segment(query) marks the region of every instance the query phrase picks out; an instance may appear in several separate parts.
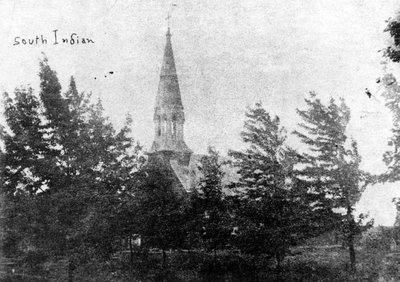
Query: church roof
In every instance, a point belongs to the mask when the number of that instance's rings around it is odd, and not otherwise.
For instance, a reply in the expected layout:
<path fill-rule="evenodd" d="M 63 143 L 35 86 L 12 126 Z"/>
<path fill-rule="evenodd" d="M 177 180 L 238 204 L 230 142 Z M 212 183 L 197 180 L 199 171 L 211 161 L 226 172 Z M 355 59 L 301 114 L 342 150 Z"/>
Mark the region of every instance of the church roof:
<path fill-rule="evenodd" d="M 171 39 L 171 35 L 169 27 L 166 35 L 166 39 L 167 37 L 164 53 L 163 61 L 160 74 L 160 78 L 157 96 L 156 101 L 156 107 L 165 109 L 178 108 L 184 109 L 183 108 L 178 80 L 173 52 L 172 48 Z"/>
<path fill-rule="evenodd" d="M 164 139 L 158 142 L 154 141 L 151 148 L 151 152 L 163 151 L 167 150 L 168 151 L 172 151 L 183 152 L 192 153 L 192 151 L 186 144 L 183 140 L 179 140 L 178 142 L 173 142 L 169 139 Z"/>

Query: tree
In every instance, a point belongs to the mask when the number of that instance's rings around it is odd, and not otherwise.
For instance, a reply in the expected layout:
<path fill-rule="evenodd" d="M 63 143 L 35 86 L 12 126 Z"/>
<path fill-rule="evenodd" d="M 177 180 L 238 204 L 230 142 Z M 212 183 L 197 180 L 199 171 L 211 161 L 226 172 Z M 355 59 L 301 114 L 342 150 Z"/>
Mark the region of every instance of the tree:
<path fill-rule="evenodd" d="M 392 44 L 384 49 L 383 55 L 388 58 L 392 61 L 397 63 L 400 62 L 400 21 L 399 14 L 395 19 L 391 18 L 387 21 L 387 26 L 385 30 L 384 31 L 389 33 L 393 40 Z"/>
<path fill-rule="evenodd" d="M 198 246 L 214 253 L 214 259 L 217 250 L 226 248 L 229 242 L 230 236 L 233 228 L 228 210 L 228 203 L 223 191 L 222 179 L 224 174 L 222 170 L 222 164 L 220 160 L 219 154 L 213 147 L 209 147 L 208 151 L 208 155 L 203 156 L 200 161 L 199 170 L 201 177 L 198 187 L 190 194 L 190 207 L 188 211 L 189 223 L 189 232 L 192 238 L 196 238 L 199 243 Z"/>
<path fill-rule="evenodd" d="M 382 94 L 386 102 L 385 105 L 392 113 L 393 118 L 392 131 L 392 136 L 388 143 L 390 149 L 385 152 L 383 156 L 383 159 L 387 167 L 387 171 L 379 177 L 379 180 L 383 182 L 395 182 L 400 180 L 400 156 L 399 152 L 400 138 L 400 87 L 396 78 L 392 73 L 385 73 L 381 80 L 384 87 L 384 90 Z M 390 30 L 392 37 L 395 37 L 396 47 L 388 47 L 388 51 L 384 54 L 395 63 L 399 62 L 400 56 L 400 52 L 390 48 L 398 48 L 399 46 L 398 37 L 400 36 L 398 26 L 400 22 L 393 20 L 390 21 L 387 29 Z"/>
<path fill-rule="evenodd" d="M 363 230 L 362 222 L 364 218 L 363 214 L 357 221 L 354 216 L 354 207 L 360 198 L 363 191 L 370 180 L 370 175 L 360 169 L 361 158 L 358 152 L 356 141 L 352 140 L 350 144 L 347 144 L 346 127 L 350 119 L 350 111 L 342 98 L 339 105 L 332 98 L 326 107 L 317 97 L 315 93 L 311 93 L 309 99 L 304 99 L 308 107 L 306 110 L 296 110 L 303 121 L 299 125 L 302 130 L 294 132 L 309 149 L 302 155 L 297 172 L 298 177 L 309 183 L 309 187 L 314 190 L 324 194 L 331 202 L 332 208 L 342 213 L 339 227 L 346 239 L 349 249 L 351 269 L 355 271 L 355 266 L 356 260 L 355 256 L 354 241 L 355 236 Z M 371 222 L 366 225 L 366 227 L 371 226 Z"/>
<path fill-rule="evenodd" d="M 382 182 L 396 182 L 400 180 L 400 154 L 399 150 L 400 142 L 400 86 L 397 79 L 393 73 L 388 73 L 386 67 L 387 63 L 392 62 L 396 64 L 400 62 L 400 26 L 399 15 L 398 13 L 395 19 L 389 19 L 385 32 L 389 32 L 392 39 L 391 44 L 383 50 L 383 57 L 387 59 L 384 70 L 384 73 L 380 81 L 384 89 L 382 95 L 386 101 L 385 105 L 392 113 L 392 135 L 388 143 L 389 149 L 383 154 L 383 159 L 387 167 L 387 171 L 379 176 L 378 180 Z M 395 205 L 397 210 L 397 214 L 395 222 L 395 226 L 394 235 L 399 237 L 400 211 L 400 198 L 393 198 L 393 202 Z"/>
<path fill-rule="evenodd" d="M 38 238 L 32 236 L 28 226 L 34 227 L 40 231 L 40 223 L 34 221 L 36 207 L 36 199 L 35 195 L 43 190 L 44 177 L 41 177 L 41 171 L 51 171 L 51 167 L 48 162 L 44 157 L 45 152 L 47 148 L 44 144 L 42 129 L 39 113 L 40 104 L 37 98 L 33 94 L 33 90 L 29 88 L 27 89 L 16 89 L 14 101 L 5 93 L 5 115 L 9 133 L 5 128 L 2 138 L 4 142 L 5 151 L 3 156 L 2 179 L 3 183 L 2 188 L 7 204 L 5 208 L 7 232 L 5 240 L 5 253 L 9 255 L 14 254 L 18 254 L 23 244 L 27 248 L 33 245 L 38 245 Z"/>
<path fill-rule="evenodd" d="M 294 178 L 293 167 L 296 157 L 296 152 L 285 144 L 286 136 L 284 128 L 280 126 L 280 121 L 278 117 L 272 118 L 258 102 L 254 108 L 247 110 L 244 130 L 241 134 L 244 142 L 249 145 L 245 151 L 230 151 L 230 155 L 234 158 L 233 163 L 239 168 L 240 180 L 235 186 L 242 191 L 236 202 L 236 219 L 238 226 L 236 245 L 243 251 L 257 256 L 265 255 L 276 258 L 278 270 L 282 262 L 290 247 L 299 243 L 308 238 L 318 235 L 330 225 L 326 223 L 332 214 L 319 199 L 317 195 L 309 193 L 303 188 L 302 183 Z"/>
<path fill-rule="evenodd" d="M 388 144 L 391 148 L 384 153 L 383 159 L 388 168 L 387 172 L 381 175 L 378 179 L 384 182 L 388 181 L 393 182 L 400 180 L 399 159 L 398 150 L 400 142 L 400 109 L 399 105 L 400 101 L 400 87 L 395 76 L 391 73 L 387 73 L 385 63 L 384 74 L 379 80 L 379 83 L 383 84 L 384 90 L 382 94 L 386 101 L 386 106 L 393 112 L 393 126 L 392 131 L 393 135 Z M 389 33 L 392 39 L 391 44 L 381 51 L 383 51 L 383 57 L 387 59 L 386 63 L 391 62 L 397 63 L 400 62 L 400 26 L 399 15 L 395 18 L 390 18 L 387 22 L 387 26 L 384 31 Z"/>
<path fill-rule="evenodd" d="M 6 241 L 9 252 L 23 256 L 31 250 L 45 254 L 49 259 L 54 260 L 61 256 L 69 261 L 70 281 L 75 264 L 95 254 L 107 259 L 113 252 L 113 242 L 118 235 L 114 221 L 121 199 L 121 194 L 132 176 L 132 172 L 138 169 L 143 161 L 140 152 L 141 148 L 129 137 L 131 120 L 129 117 L 124 127 L 117 133 L 107 118 L 103 117 L 103 109 L 100 102 L 94 104 L 90 102 L 90 95 L 78 93 L 74 79 L 71 78 L 68 91 L 63 94 L 55 71 L 50 68 L 46 58 L 40 62 L 40 100 L 35 96 L 32 89 L 16 89 L 14 99 L 5 93 L 5 114 L 7 126 L 4 135 L 4 167 L 1 172 L 3 180 L 3 190 L 5 194 L 8 232 Z"/>
<path fill-rule="evenodd" d="M 165 162 L 162 158 L 153 157 L 142 170 L 139 171 L 135 176 L 133 187 L 133 191 L 135 191 L 135 200 L 137 205 L 135 210 L 138 234 L 140 235 L 144 246 L 148 248 L 157 248 L 162 250 L 163 258 L 163 268 L 166 264 L 166 250 L 181 248 L 185 241 L 185 229 L 183 227 L 185 223 L 184 211 L 185 209 L 185 202 L 184 195 L 178 193 L 174 188 L 176 184 L 174 176 L 170 169 L 169 162 Z"/>

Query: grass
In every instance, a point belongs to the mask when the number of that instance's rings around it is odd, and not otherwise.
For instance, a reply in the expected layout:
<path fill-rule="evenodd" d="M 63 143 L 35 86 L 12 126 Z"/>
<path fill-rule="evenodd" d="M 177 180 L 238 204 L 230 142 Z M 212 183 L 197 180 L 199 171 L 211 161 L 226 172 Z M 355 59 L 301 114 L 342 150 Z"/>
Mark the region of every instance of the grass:
<path fill-rule="evenodd" d="M 166 269 L 162 269 L 160 259 L 154 256 L 151 258 L 152 262 L 150 268 L 143 267 L 143 262 L 138 262 L 134 268 L 144 270 L 140 273 L 132 273 L 131 279 L 137 276 L 137 281 L 250 281 L 373 281 L 377 281 L 382 277 L 387 278 L 400 276 L 399 269 L 400 256 L 388 259 L 388 252 L 380 250 L 367 250 L 359 248 L 357 252 L 357 271 L 354 275 L 349 269 L 348 250 L 337 246 L 335 247 L 320 247 L 298 248 L 293 250 L 294 255 L 286 257 L 281 272 L 277 272 L 273 261 L 261 258 L 254 259 L 250 257 L 226 252 L 218 252 L 216 258 L 209 254 L 200 252 L 182 253 L 177 252 L 170 254 Z"/>
<path fill-rule="evenodd" d="M 131 263 L 129 259 L 125 259 L 102 265 L 95 263 L 79 267 L 75 273 L 75 281 L 113 281 L 117 282 L 134 281 L 163 281 L 184 282 L 189 281 L 198 282 L 213 281 L 217 282 L 236 281 L 250 282 L 255 281 L 357 281 L 389 281 L 400 281 L 400 254 L 391 254 L 387 251 L 376 249 L 369 250 L 357 248 L 357 271 L 354 275 L 349 271 L 348 254 L 347 250 L 338 246 L 330 247 L 307 247 L 297 248 L 292 250 L 293 255 L 287 256 L 281 272 L 277 272 L 274 263 L 266 258 L 255 258 L 225 251 L 217 252 L 216 256 L 202 252 L 173 252 L 168 255 L 167 264 L 163 266 L 161 254 L 137 254 Z M 48 276 L 48 280 L 39 281 L 66 281 L 65 272 L 55 266 Z M 11 277 L 3 281 L 25 281 L 16 279 L 18 277 Z"/>

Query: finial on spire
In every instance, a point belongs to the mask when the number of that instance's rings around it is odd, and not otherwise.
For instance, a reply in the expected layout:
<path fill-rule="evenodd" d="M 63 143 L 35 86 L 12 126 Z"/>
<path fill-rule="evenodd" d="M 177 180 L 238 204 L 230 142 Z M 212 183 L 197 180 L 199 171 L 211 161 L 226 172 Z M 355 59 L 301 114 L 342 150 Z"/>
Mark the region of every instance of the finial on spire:
<path fill-rule="evenodd" d="M 166 17 L 168 29 L 170 28 L 170 19 L 171 17 L 170 12 L 169 10 L 167 17 Z"/>
<path fill-rule="evenodd" d="M 172 3 L 170 6 L 166 19 L 167 21 L 168 30 L 167 35 L 170 35 L 170 20 L 172 16 L 171 15 L 173 8 L 173 7 L 177 7 L 177 4 Z"/>

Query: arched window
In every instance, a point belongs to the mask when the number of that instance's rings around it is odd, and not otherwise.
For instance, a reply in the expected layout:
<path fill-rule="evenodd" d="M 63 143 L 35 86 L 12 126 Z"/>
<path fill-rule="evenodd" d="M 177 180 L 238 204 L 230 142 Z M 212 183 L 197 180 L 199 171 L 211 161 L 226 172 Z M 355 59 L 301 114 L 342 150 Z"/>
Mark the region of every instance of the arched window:
<path fill-rule="evenodd" d="M 176 115 L 173 115 L 172 120 L 172 134 L 175 138 L 176 134 L 177 127 L 176 122 Z"/>
<path fill-rule="evenodd" d="M 163 129 L 164 135 L 167 131 L 167 118 L 165 114 L 163 117 Z"/>
<path fill-rule="evenodd" d="M 157 119 L 157 133 L 159 137 L 161 134 L 161 118 L 158 114 Z"/>

